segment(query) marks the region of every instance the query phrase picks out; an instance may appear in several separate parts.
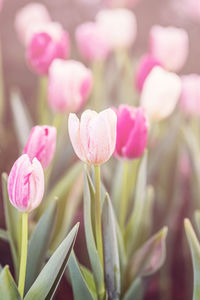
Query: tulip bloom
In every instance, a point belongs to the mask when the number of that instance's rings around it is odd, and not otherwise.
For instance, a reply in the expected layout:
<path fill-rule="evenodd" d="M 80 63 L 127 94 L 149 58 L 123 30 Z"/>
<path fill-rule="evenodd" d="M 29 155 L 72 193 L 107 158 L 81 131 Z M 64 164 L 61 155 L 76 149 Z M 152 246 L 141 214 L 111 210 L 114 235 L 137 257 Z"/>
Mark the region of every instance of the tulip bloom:
<path fill-rule="evenodd" d="M 118 109 L 119 110 L 115 110 L 117 115 L 117 134 L 115 152 L 115 156 L 127 159 L 133 159 L 141 157 L 143 154 L 147 144 L 148 129 L 149 127 L 147 117 L 145 112 L 143 108 L 138 108 L 126 105 L 120 105 Z"/>
<path fill-rule="evenodd" d="M 36 157 L 40 162 L 45 170 L 45 168 L 47 168 L 51 161 L 55 152 L 56 144 L 56 128 L 51 126 L 36 126 L 32 128 L 28 141 L 24 149 L 24 154 L 28 154 L 29 157 L 31 161 Z"/>
<path fill-rule="evenodd" d="M 24 45 L 26 45 L 28 40 L 29 30 L 30 32 L 31 28 L 39 25 L 44 25 L 50 22 L 51 20 L 48 12 L 45 6 L 39 3 L 30 3 L 25 6 L 18 11 L 16 15 L 15 22 L 15 28 L 19 37 L 19 38 Z"/>
<path fill-rule="evenodd" d="M 69 55 L 70 44 L 69 37 L 68 33 L 63 30 L 60 24 L 52 22 L 45 25 L 44 28 L 32 28 L 32 32 L 29 32 L 30 38 L 26 51 L 27 61 L 33 70 L 40 74 L 47 74 L 50 66 L 53 60 L 57 58 L 66 59 Z"/>
<path fill-rule="evenodd" d="M 142 57 L 141 62 L 140 60 L 139 65 L 136 74 L 136 86 L 139 92 L 141 92 L 145 81 L 147 77 L 151 71 L 155 66 L 161 66 L 160 62 L 151 55 L 150 54 L 146 54 L 146 55 Z"/>
<path fill-rule="evenodd" d="M 119 49 L 128 48 L 132 45 L 135 40 L 137 31 L 137 25 L 135 15 L 130 10 L 126 9 L 110 9 L 106 9 L 99 12 L 96 17 L 96 21 L 98 25 L 102 30 L 103 31 L 105 36 L 110 42 L 111 46 L 113 50 Z"/>
<path fill-rule="evenodd" d="M 104 61 L 107 57 L 110 51 L 110 47 L 109 43 L 100 27 L 94 22 L 87 22 L 78 26 L 76 30 L 76 41 L 80 52 L 83 57 L 87 60 L 92 62 L 95 61 Z"/>
<path fill-rule="evenodd" d="M 199 116 L 200 116 L 200 76 L 196 74 L 192 74 L 190 75 L 182 76 L 182 91 L 180 99 L 180 106 L 182 110 L 186 115 Z"/>
<path fill-rule="evenodd" d="M 30 212 L 37 207 L 38 207 L 42 200 L 44 192 L 44 176 L 43 169 L 39 161 L 35 157 L 31 163 L 31 161 L 27 154 L 24 154 L 18 158 L 14 164 L 10 172 L 8 179 L 8 190 L 9 198 L 13 206 L 17 208 L 20 212 Z"/>
<path fill-rule="evenodd" d="M 187 32 L 185 30 L 173 27 L 169 27 L 153 26 L 150 32 L 150 52 L 167 70 L 176 72 L 182 68 L 186 61 L 188 55 L 189 49 L 189 40 Z"/>
<path fill-rule="evenodd" d="M 146 79 L 144 84 L 141 96 L 141 106 L 145 108 L 149 117 L 151 121 L 158 121 L 167 117 L 173 112 L 180 96 L 181 92 L 181 80 L 179 76 L 174 73 L 168 72 L 160 67 L 154 67 L 150 74 Z"/>
<path fill-rule="evenodd" d="M 71 60 L 67 61 L 56 59 L 52 64 L 49 71 L 48 94 L 48 100 L 50 105 L 52 109 L 58 112 L 77 112 L 83 105 L 87 99 L 90 93 L 92 86 L 92 72 L 81 63 L 80 62 Z"/>
<path fill-rule="evenodd" d="M 81 117 L 80 122 L 78 118 L 75 114 L 69 114 L 68 126 L 69 134 L 71 141 L 72 145 L 77 156 L 83 161 L 87 163 L 95 165 L 99 165 L 106 162 L 110 158 L 114 151 L 116 142 L 116 131 L 117 117 L 115 112 L 111 109 L 107 109 L 99 113 L 89 110 L 84 111 Z"/>

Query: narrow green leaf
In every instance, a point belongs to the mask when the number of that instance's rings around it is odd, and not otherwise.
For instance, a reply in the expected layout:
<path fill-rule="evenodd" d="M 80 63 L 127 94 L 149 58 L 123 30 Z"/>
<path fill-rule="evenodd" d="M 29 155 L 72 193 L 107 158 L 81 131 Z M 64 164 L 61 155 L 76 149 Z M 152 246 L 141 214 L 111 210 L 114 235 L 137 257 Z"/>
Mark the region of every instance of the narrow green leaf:
<path fill-rule="evenodd" d="M 96 289 L 95 283 L 94 281 L 94 277 L 91 271 L 84 266 L 80 264 L 79 264 L 82 274 L 89 288 L 94 296 L 96 297 L 97 294 Z"/>
<path fill-rule="evenodd" d="M 79 224 L 76 224 L 65 239 L 56 250 L 42 270 L 35 281 L 26 295 L 24 299 L 27 300 L 48 300 L 52 299 L 55 292 L 59 283 L 64 272 L 75 241 L 78 229 Z"/>
<path fill-rule="evenodd" d="M 5 300 L 21 300 L 17 287 L 11 274 L 8 266 L 5 266 L 3 270 L 1 271 L 0 276 L 0 299 Z"/>
<path fill-rule="evenodd" d="M 6 226 L 9 239 L 14 266 L 16 278 L 18 277 L 19 259 L 18 260 L 19 257 L 18 238 L 20 230 L 20 215 L 16 208 L 14 208 L 10 202 L 7 189 L 7 174 L 3 172 L 2 177 L 2 184 L 3 198 L 5 214 Z"/>
<path fill-rule="evenodd" d="M 102 216 L 103 237 L 104 257 L 104 267 L 105 273 L 106 287 L 108 295 L 108 299 L 119 299 L 120 295 L 120 268 L 118 248 L 117 238 L 114 213 L 111 202 L 107 193 L 106 195 L 103 207 Z"/>
<path fill-rule="evenodd" d="M 195 214 L 194 215 L 197 228 L 199 234 L 200 236 L 200 210 L 195 211 Z"/>
<path fill-rule="evenodd" d="M 91 211 L 91 197 L 94 197 L 90 193 L 91 182 L 88 179 L 89 175 L 85 172 L 84 177 L 84 221 L 86 240 L 87 247 L 91 265 L 93 271 L 96 287 L 99 294 L 103 295 L 105 291 L 104 282 L 104 276 L 100 261 L 96 247 L 92 226 Z"/>
<path fill-rule="evenodd" d="M 78 263 L 74 253 L 72 253 L 69 259 L 68 267 L 69 269 L 70 275 L 73 291 L 73 295 L 75 299 L 76 300 L 92 300 L 97 299 L 96 295 L 92 294 L 92 292 L 86 282 L 81 272 L 81 270 Z"/>
<path fill-rule="evenodd" d="M 133 282 L 130 287 L 127 291 L 122 299 L 123 300 L 142 300 L 144 296 L 145 290 L 142 279 L 140 278 L 138 278 L 134 281 Z"/>
<path fill-rule="evenodd" d="M 25 293 L 27 292 L 35 280 L 41 270 L 41 269 L 46 258 L 46 254 L 49 246 L 49 244 L 52 234 L 51 234 L 55 218 L 55 216 L 56 202 L 52 202 L 37 224 L 37 225 L 32 234 L 31 237 L 28 248 L 27 266 L 26 270 L 26 274 Z"/>
<path fill-rule="evenodd" d="M 9 241 L 9 237 L 7 231 L 2 229 L 0 229 L 0 239 L 4 240 L 5 241 Z"/>
<path fill-rule="evenodd" d="M 190 219 L 185 219 L 184 221 L 184 225 L 187 238 L 189 245 L 192 258 L 193 268 L 194 275 L 193 292 L 193 300 L 199 300 L 200 298 L 200 275 L 199 277 L 200 271 L 200 244 L 197 238 L 190 221 L 188 220 Z"/>

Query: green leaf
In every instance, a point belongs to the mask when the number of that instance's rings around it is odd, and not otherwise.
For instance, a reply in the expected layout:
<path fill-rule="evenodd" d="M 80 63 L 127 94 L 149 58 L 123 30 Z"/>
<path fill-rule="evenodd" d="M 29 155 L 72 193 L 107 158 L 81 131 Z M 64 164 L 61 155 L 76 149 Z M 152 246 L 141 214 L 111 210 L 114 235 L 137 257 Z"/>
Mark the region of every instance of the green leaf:
<path fill-rule="evenodd" d="M 75 299 L 76 300 L 80 300 L 78 299 L 85 300 L 92 300 L 97 299 L 97 296 L 94 294 L 92 292 L 87 284 L 87 283 L 83 275 L 82 274 L 81 270 L 74 253 L 72 253 L 69 259 L 69 263 L 68 264 L 70 275 L 73 291 L 73 295 Z"/>
<path fill-rule="evenodd" d="M 80 264 L 79 264 L 82 274 L 89 288 L 94 296 L 96 297 L 96 288 L 94 280 L 94 277 L 91 271 L 89 270 L 84 266 Z"/>
<path fill-rule="evenodd" d="M 132 282 L 136 277 L 148 276 L 156 272 L 163 264 L 165 260 L 166 254 L 166 238 L 168 230 L 167 227 L 165 227 L 147 241 L 140 249 L 138 249 L 131 259 L 128 270 L 128 281 Z"/>
<path fill-rule="evenodd" d="M 0 276 L 0 299 L 5 300 L 21 300 L 17 287 L 11 274 L 8 266 L 5 266 L 3 270 L 1 271 Z"/>
<path fill-rule="evenodd" d="M 48 300 L 52 299 L 55 292 L 59 283 L 64 272 L 75 241 L 78 229 L 79 224 L 76 224 L 65 239 L 56 250 L 42 270 L 35 281 L 26 295 L 24 299 L 27 300 Z"/>
<path fill-rule="evenodd" d="M 146 191 L 147 169 L 147 152 L 146 152 L 143 157 L 140 165 L 136 184 L 136 188 L 135 199 L 132 213 L 129 220 L 125 236 L 125 240 L 127 241 L 127 248 L 128 256 L 129 256 L 137 249 L 138 245 L 138 238 L 140 238 L 142 231 L 141 229 L 143 221 L 143 214 L 146 202 Z"/>
<path fill-rule="evenodd" d="M 192 226 L 190 221 L 188 220 L 190 219 L 185 219 L 184 221 L 184 225 L 187 238 L 189 245 L 192 258 L 193 268 L 194 275 L 193 292 L 193 300 L 199 300 L 200 298 L 200 275 L 199 277 L 200 271 L 200 245 Z"/>
<path fill-rule="evenodd" d="M 9 237 L 7 231 L 2 229 L 0 229 L 0 239 L 4 240 L 5 241 L 9 241 Z"/>
<path fill-rule="evenodd" d="M 87 175 L 85 171 L 84 178 L 84 221 L 86 240 L 87 248 L 89 256 L 92 269 L 93 270 L 94 278 L 97 290 L 99 295 L 104 295 L 105 291 L 104 280 L 104 276 L 100 261 L 96 247 L 92 226 L 91 211 L 91 198 L 94 197 L 93 190 L 94 189 L 90 190 L 90 188 L 92 188 L 91 184 L 91 180 L 88 174 Z"/>
<path fill-rule="evenodd" d="M 195 211 L 194 218 L 195 216 L 195 220 L 199 235 L 200 235 L 200 210 L 196 210 L 198 211 Z"/>
<path fill-rule="evenodd" d="M 39 273 L 41 269 L 46 258 L 46 254 L 48 249 L 49 244 L 52 234 L 51 234 L 55 218 L 56 202 L 52 202 L 46 211 L 40 219 L 31 236 L 31 237 L 28 248 L 27 266 L 26 270 L 26 274 L 25 293 L 27 292 L 35 280 Z"/>
<path fill-rule="evenodd" d="M 16 278 L 18 278 L 19 260 L 19 243 L 18 238 L 20 230 L 20 215 L 17 209 L 15 207 L 14 208 L 10 202 L 7 189 L 7 174 L 3 172 L 2 177 L 2 182 L 3 200 L 4 204 L 5 216 L 7 231 L 9 239 L 12 256 L 13 259 L 15 272 Z"/>
<path fill-rule="evenodd" d="M 144 288 L 143 282 L 141 278 L 138 278 L 134 281 L 133 282 L 130 287 L 127 291 L 122 299 L 123 300 L 142 300 L 144 296 L 145 290 L 145 286 Z"/>
<path fill-rule="evenodd" d="M 118 248 L 116 229 L 113 209 L 108 194 L 106 195 L 103 207 L 102 216 L 103 237 L 104 257 L 104 265 L 106 285 L 109 300 L 110 299 L 119 299 L 120 295 L 120 268 Z"/>

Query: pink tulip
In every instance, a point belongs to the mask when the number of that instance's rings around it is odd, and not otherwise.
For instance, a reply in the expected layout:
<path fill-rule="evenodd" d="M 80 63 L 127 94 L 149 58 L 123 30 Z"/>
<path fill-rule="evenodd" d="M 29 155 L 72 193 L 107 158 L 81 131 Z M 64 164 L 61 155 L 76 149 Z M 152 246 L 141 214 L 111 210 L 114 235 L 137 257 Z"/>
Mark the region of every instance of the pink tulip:
<path fill-rule="evenodd" d="M 176 72 L 182 68 L 186 61 L 188 55 L 189 49 L 189 41 L 187 32 L 183 29 L 173 27 L 169 27 L 153 26 L 150 32 L 150 52 L 167 70 Z"/>
<path fill-rule="evenodd" d="M 87 99 L 90 93 L 92 86 L 92 75 L 91 71 L 87 68 L 80 62 L 71 60 L 67 61 L 56 59 L 52 64 L 49 71 L 48 96 L 49 103 L 52 109 L 58 112 L 77 112 L 83 105 Z"/>
<path fill-rule="evenodd" d="M 90 164 L 97 165 L 104 163 L 110 158 L 114 151 L 116 142 L 116 129 L 117 117 L 115 113 L 112 109 L 107 109 L 99 113 L 89 110 L 84 111 L 81 117 L 80 122 L 78 118 L 75 114 L 69 114 L 68 126 L 69 134 L 71 141 L 72 145 L 77 156 L 83 161 Z"/>
<path fill-rule="evenodd" d="M 32 128 L 28 141 L 24 149 L 24 154 L 28 154 L 29 157 L 31 161 L 36 157 L 40 162 L 45 170 L 45 168 L 47 168 L 51 161 L 55 152 L 56 144 L 56 128 L 51 126 L 36 126 Z"/>
<path fill-rule="evenodd" d="M 137 25 L 135 16 L 131 10 L 125 9 L 104 9 L 106 10 L 102 10 L 98 13 L 96 17 L 96 21 L 98 25 L 104 33 L 105 36 L 107 40 L 109 40 L 111 46 L 113 50 L 128 48 L 134 43 L 136 37 L 137 29 Z"/>
<path fill-rule="evenodd" d="M 33 33 L 32 37 L 29 42 L 26 52 L 27 58 L 29 64 L 33 70 L 40 74 L 47 74 L 50 66 L 53 60 L 57 58 L 66 59 L 69 55 L 69 51 L 70 45 L 69 36 L 67 32 L 63 31 L 62 27 L 57 23 L 52 23 L 47 24 L 44 29 L 40 28 L 41 32 Z"/>
<path fill-rule="evenodd" d="M 198 0 L 185 0 L 184 5 L 185 9 L 187 14 L 196 21 L 200 22 L 200 1 Z"/>
<path fill-rule="evenodd" d="M 182 76 L 182 91 L 180 99 L 180 106 L 183 112 L 187 115 L 196 116 L 200 116 L 200 75 L 195 74 L 191 74 L 191 75 Z"/>
<path fill-rule="evenodd" d="M 15 22 L 15 28 L 20 39 L 23 44 L 26 45 L 27 43 L 27 36 L 29 31 L 32 27 L 36 26 L 36 24 L 41 26 L 47 24 L 51 20 L 48 12 L 45 6 L 39 3 L 29 3 L 18 11 L 16 15 Z"/>
<path fill-rule="evenodd" d="M 95 61 L 104 61 L 107 57 L 109 53 L 110 49 L 109 42 L 105 37 L 105 36 L 101 29 L 95 22 L 89 22 L 81 24 L 77 27 L 76 32 L 76 41 L 80 52 L 83 57 L 87 60 L 92 62 Z"/>
<path fill-rule="evenodd" d="M 151 55 L 149 54 L 147 54 L 143 56 L 140 61 L 139 64 L 138 68 L 136 72 L 136 86 L 139 92 L 141 92 L 145 81 L 147 77 L 151 71 L 155 66 L 161 66 L 160 62 L 155 58 Z"/>
<path fill-rule="evenodd" d="M 35 157 L 31 163 L 31 161 L 27 154 L 24 154 L 18 158 L 14 164 L 10 172 L 8 179 L 8 192 L 10 200 L 13 206 L 17 208 L 20 212 L 29 212 L 38 207 L 42 200 L 44 192 L 44 175 L 42 167 L 39 161 Z"/>
<path fill-rule="evenodd" d="M 168 117 L 172 113 L 175 108 L 180 96 L 181 90 L 181 81 L 179 76 L 174 73 L 168 72 L 162 68 L 156 65 L 152 70 L 146 79 L 143 88 L 141 96 L 141 106 L 145 108 L 149 117 L 151 121 L 159 121 L 163 119 Z"/>
<path fill-rule="evenodd" d="M 120 105 L 116 111 L 117 115 L 117 136 L 116 141 L 115 156 L 127 159 L 133 159 L 141 157 L 143 154 L 147 144 L 148 129 L 149 127 L 146 114 L 143 108 L 140 107 L 138 108 L 126 105 Z"/>

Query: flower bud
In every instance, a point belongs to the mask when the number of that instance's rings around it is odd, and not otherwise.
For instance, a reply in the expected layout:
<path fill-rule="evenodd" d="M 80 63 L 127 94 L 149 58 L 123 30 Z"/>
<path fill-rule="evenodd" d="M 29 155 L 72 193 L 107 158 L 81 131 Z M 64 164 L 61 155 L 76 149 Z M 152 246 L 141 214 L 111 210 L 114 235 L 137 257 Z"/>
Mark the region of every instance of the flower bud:
<path fill-rule="evenodd" d="M 106 162 L 110 158 L 114 151 L 116 142 L 116 129 L 117 117 L 115 112 L 111 109 L 107 109 L 99 113 L 89 110 L 84 111 L 81 117 L 80 122 L 78 118 L 75 114 L 69 114 L 68 126 L 69 134 L 71 141 L 72 145 L 77 156 L 83 161 L 90 164 L 98 165 Z"/>
<path fill-rule="evenodd" d="M 45 168 L 47 168 L 51 161 L 55 152 L 56 144 L 56 128 L 52 126 L 36 126 L 32 128 L 28 141 L 24 149 L 24 154 L 28 154 L 29 157 L 31 161 L 36 157 L 40 162 L 45 170 Z"/>
<path fill-rule="evenodd" d="M 35 157 L 31 163 L 31 161 L 27 154 L 24 154 L 18 158 L 14 164 L 10 172 L 8 179 L 8 192 L 10 201 L 14 207 L 16 207 L 19 211 L 24 212 L 30 212 L 37 207 L 38 207 L 42 200 L 44 192 L 44 175 L 42 167 L 39 161 Z"/>
<path fill-rule="evenodd" d="M 143 154 L 147 144 L 148 129 L 149 127 L 146 114 L 143 108 L 140 107 L 138 108 L 126 105 L 120 105 L 116 111 L 117 117 L 117 134 L 115 152 L 115 156 L 128 159 L 135 159 L 141 157 Z"/>
<path fill-rule="evenodd" d="M 52 64 L 49 71 L 48 94 L 48 98 L 49 104 L 54 111 L 61 112 L 77 112 L 83 105 L 87 99 L 90 93 L 92 86 L 92 72 L 81 63 L 80 62 L 71 60 L 67 61 L 56 59 Z"/>
<path fill-rule="evenodd" d="M 37 26 L 40 25 L 40 26 L 46 24 L 51 20 L 48 12 L 45 6 L 39 3 L 29 3 L 18 11 L 16 15 L 15 22 L 15 28 L 19 37 L 19 38 L 24 45 L 28 44 L 27 43 L 27 39 L 29 30 L 37 24 Z"/>
<path fill-rule="evenodd" d="M 146 79 L 143 88 L 141 96 L 141 106 L 145 108 L 149 117 L 151 121 L 158 121 L 167 117 L 172 113 L 175 108 L 181 93 L 181 81 L 179 76 L 174 73 L 168 72 L 160 67 L 154 67 L 153 69 Z"/>
<path fill-rule="evenodd" d="M 196 74 L 192 74 L 188 75 L 182 76 L 182 91 L 180 99 L 180 106 L 183 112 L 187 115 L 196 116 L 200 116 L 200 76 Z"/>
<path fill-rule="evenodd" d="M 101 11 L 97 14 L 96 19 L 98 25 L 102 30 L 103 31 L 105 36 L 110 42 L 111 46 L 113 50 L 120 49 L 128 48 L 132 45 L 135 40 L 137 31 L 137 25 L 135 15 L 130 10 L 126 9 L 110 9 L 105 10 L 107 9 Z"/>
<path fill-rule="evenodd" d="M 66 59 L 69 55 L 70 44 L 69 37 L 68 33 L 64 31 L 60 24 L 52 22 L 45 25 L 44 28 L 32 28 L 32 32 L 29 32 L 29 42 L 26 51 L 27 60 L 31 68 L 36 72 L 40 74 L 47 74 L 50 66 L 53 61 L 57 58 Z"/>
<path fill-rule="evenodd" d="M 182 68 L 186 61 L 188 55 L 189 49 L 189 40 L 187 32 L 183 29 L 173 27 L 169 27 L 153 26 L 150 32 L 150 51 L 153 56 L 161 63 L 163 67 L 170 71 L 178 71 Z"/>
<path fill-rule="evenodd" d="M 76 30 L 76 41 L 80 52 L 83 57 L 84 58 L 89 61 L 93 62 L 94 61 L 104 61 L 107 57 L 109 53 L 110 49 L 109 41 L 106 38 L 103 32 L 99 26 L 94 22 L 87 22 L 78 26 Z"/>

